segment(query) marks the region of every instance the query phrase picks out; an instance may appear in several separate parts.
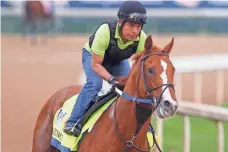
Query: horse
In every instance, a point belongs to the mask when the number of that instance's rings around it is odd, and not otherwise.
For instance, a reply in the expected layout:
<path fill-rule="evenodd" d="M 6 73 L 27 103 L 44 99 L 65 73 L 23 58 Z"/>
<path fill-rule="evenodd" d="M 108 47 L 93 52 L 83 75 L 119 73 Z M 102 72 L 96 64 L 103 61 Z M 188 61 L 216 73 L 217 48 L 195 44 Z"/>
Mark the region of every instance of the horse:
<path fill-rule="evenodd" d="M 41 33 L 40 29 L 44 30 L 41 32 L 46 34 L 48 33 L 50 29 L 54 28 L 55 25 L 54 20 L 54 14 L 51 8 L 47 8 L 48 5 L 43 2 L 39 1 L 25 1 L 23 7 L 23 13 L 21 25 L 22 31 L 22 33 L 23 39 L 26 35 L 28 29 L 31 36 L 31 44 L 36 44 L 37 42 L 37 35 L 40 31 Z M 44 43 L 44 38 L 43 41 Z M 51 5 L 50 3 L 49 5 Z"/>
<path fill-rule="evenodd" d="M 135 151 L 144 152 L 149 152 L 148 142 L 146 138 L 146 134 L 151 123 L 152 114 L 156 112 L 158 116 L 162 119 L 168 118 L 174 115 L 178 107 L 178 102 L 175 93 L 173 81 L 175 69 L 169 58 L 169 55 L 173 47 L 174 39 L 163 48 L 157 47 L 153 42 L 151 34 L 145 39 L 144 49 L 141 53 L 137 53 L 134 57 L 134 62 L 131 70 L 127 78 L 125 86 L 122 93 L 116 99 L 101 116 L 95 124 L 90 132 L 85 135 L 79 145 L 78 152 L 114 152 L 127 151 L 131 152 Z M 58 149 L 50 145 L 53 128 L 53 118 L 57 110 L 60 109 L 64 102 L 72 96 L 79 93 L 82 86 L 81 85 L 64 88 L 55 93 L 45 104 L 41 110 L 37 119 L 34 131 L 32 152 L 58 152 Z"/>

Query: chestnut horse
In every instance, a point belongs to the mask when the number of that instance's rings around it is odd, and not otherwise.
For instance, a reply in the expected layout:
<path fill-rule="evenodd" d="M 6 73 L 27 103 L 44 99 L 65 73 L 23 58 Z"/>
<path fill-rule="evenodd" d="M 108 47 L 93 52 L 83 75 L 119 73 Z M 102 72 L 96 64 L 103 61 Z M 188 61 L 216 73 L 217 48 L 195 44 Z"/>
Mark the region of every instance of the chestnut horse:
<path fill-rule="evenodd" d="M 23 38 L 25 36 L 27 32 L 29 32 L 31 37 L 31 44 L 33 44 L 37 43 L 37 35 L 40 31 L 41 33 L 40 29 L 42 29 L 42 32 L 43 34 L 47 34 L 51 28 L 54 28 L 54 15 L 52 10 L 50 9 L 52 8 L 45 9 L 47 6 L 44 5 L 43 2 L 39 1 L 25 1 L 24 4 L 23 8 L 24 12 L 23 14 L 21 26 L 22 30 L 22 34 Z M 48 10 L 50 11 L 47 11 Z"/>
<path fill-rule="evenodd" d="M 173 116 L 177 110 L 178 104 L 174 89 L 173 80 L 175 69 L 169 57 L 174 41 L 174 39 L 167 45 L 163 48 L 159 48 L 153 44 L 152 37 L 148 36 L 145 42 L 144 51 L 138 54 L 134 57 L 135 61 L 129 74 L 124 90 L 113 104 L 103 113 L 90 132 L 84 137 L 79 146 L 78 152 L 123 152 L 127 151 L 132 152 L 134 151 L 149 152 L 148 142 L 146 135 L 151 121 L 152 113 L 156 110 L 158 116 L 163 119 Z M 33 147 L 32 152 L 57 152 L 58 150 L 50 145 L 50 142 L 52 134 L 53 120 L 54 116 L 57 111 L 69 97 L 79 93 L 81 86 L 73 86 L 71 87 L 65 88 L 54 94 L 46 103 L 43 107 L 38 117 L 34 132 L 33 141 Z"/>

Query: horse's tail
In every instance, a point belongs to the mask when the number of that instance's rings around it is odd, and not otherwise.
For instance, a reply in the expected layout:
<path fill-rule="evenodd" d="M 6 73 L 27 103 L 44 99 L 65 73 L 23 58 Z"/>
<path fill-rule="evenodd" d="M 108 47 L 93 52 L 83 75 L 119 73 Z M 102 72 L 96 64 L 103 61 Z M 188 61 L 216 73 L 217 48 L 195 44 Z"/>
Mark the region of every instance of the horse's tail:
<path fill-rule="evenodd" d="M 32 152 L 51 152 L 56 150 L 50 145 L 50 141 L 52 136 L 53 126 L 53 121 L 55 114 L 60 107 L 62 107 L 63 103 L 72 96 L 80 92 L 81 86 L 72 86 L 70 87 L 64 88 L 60 90 L 50 97 L 44 105 L 41 110 L 38 116 L 35 127 L 33 135 L 33 139 Z"/>

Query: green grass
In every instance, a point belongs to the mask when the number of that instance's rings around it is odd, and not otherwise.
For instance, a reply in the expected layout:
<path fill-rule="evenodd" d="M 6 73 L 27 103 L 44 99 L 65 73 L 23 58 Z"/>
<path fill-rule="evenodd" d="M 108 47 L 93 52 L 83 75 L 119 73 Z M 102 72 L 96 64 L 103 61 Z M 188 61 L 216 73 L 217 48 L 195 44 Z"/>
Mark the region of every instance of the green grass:
<path fill-rule="evenodd" d="M 191 133 L 191 152 L 216 152 L 217 150 L 217 130 L 216 123 L 212 121 L 198 117 L 190 117 Z M 164 122 L 164 129 L 163 136 L 164 134 L 163 142 L 163 146 L 164 152 L 182 152 L 183 150 L 184 134 L 184 122 L 183 117 L 177 115 L 165 121 Z M 225 142 L 224 140 L 225 148 L 224 152 L 228 152 L 228 124 L 227 122 L 222 124 L 224 124 Z M 223 106 L 228 108 L 228 105 Z M 154 126 L 156 125 L 153 122 Z"/>

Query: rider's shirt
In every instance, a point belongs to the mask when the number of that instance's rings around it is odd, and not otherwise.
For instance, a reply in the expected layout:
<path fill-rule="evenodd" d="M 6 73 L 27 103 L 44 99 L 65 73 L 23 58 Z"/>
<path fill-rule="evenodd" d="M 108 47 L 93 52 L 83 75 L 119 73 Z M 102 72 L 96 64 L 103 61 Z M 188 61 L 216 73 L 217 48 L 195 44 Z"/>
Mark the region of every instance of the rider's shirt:
<path fill-rule="evenodd" d="M 98 55 L 103 56 L 105 55 L 105 51 L 106 51 L 109 45 L 110 37 L 110 30 L 108 24 L 102 24 L 97 30 L 95 34 L 95 36 L 93 40 L 92 46 L 90 48 L 89 42 L 86 43 L 84 47 L 87 50 L 91 53 L 92 52 Z M 137 53 L 144 50 L 144 45 L 146 37 L 145 31 L 141 30 L 140 36 L 138 36 L 135 40 L 127 41 L 125 44 L 124 42 L 120 36 L 119 32 L 119 28 L 120 28 L 118 24 L 117 23 L 116 28 L 115 37 L 117 40 L 118 47 L 123 50 L 124 49 L 128 47 L 130 45 L 134 43 L 134 41 L 138 41 L 138 46 L 136 52 Z"/>

